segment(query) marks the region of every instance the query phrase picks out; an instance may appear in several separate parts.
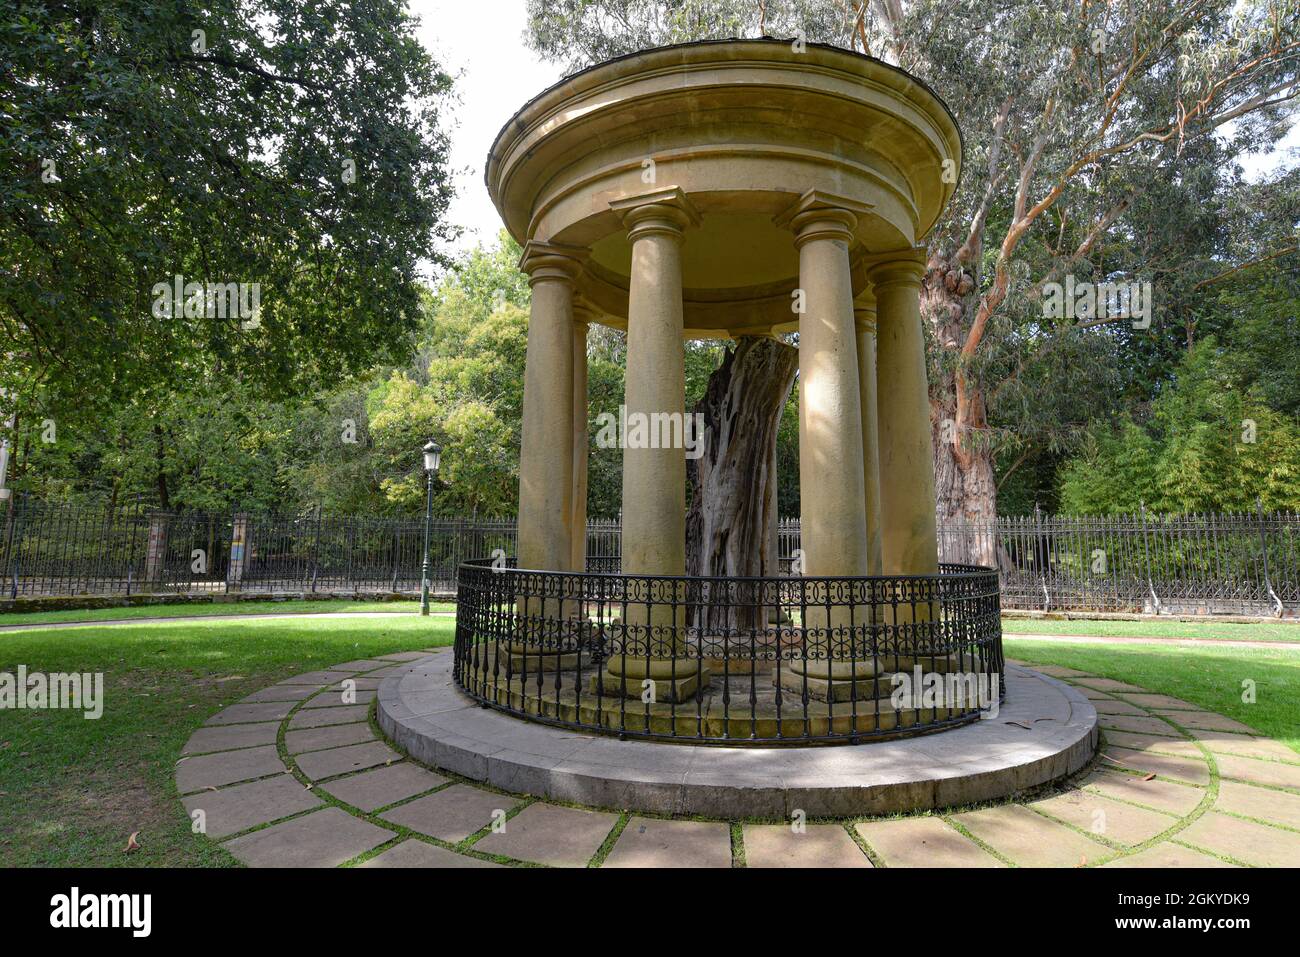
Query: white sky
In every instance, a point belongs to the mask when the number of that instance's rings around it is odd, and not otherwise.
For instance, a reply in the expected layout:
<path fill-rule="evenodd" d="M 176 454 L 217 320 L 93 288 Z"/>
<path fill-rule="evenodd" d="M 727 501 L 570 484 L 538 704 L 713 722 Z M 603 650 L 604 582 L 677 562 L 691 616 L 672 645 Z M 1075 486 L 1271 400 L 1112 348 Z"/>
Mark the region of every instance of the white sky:
<path fill-rule="evenodd" d="M 523 44 L 526 23 L 525 0 L 409 0 L 411 11 L 421 19 L 420 39 L 446 70 L 456 77 L 456 88 L 461 100 L 455 111 L 452 158 L 456 196 L 450 208 L 450 220 L 465 230 L 455 250 L 469 249 L 480 242 L 490 246 L 502 224 L 483 183 L 483 168 L 488 150 L 501 127 L 526 102 L 562 77 L 561 66 L 543 62 Z M 1248 178 L 1254 180 L 1279 166 L 1296 164 L 1300 143 L 1300 124 L 1296 125 L 1275 152 L 1240 157 Z"/>
<path fill-rule="evenodd" d="M 452 161 L 456 194 L 448 214 L 451 221 L 465 229 L 456 248 L 468 249 L 480 242 L 490 246 L 502 224 L 483 183 L 484 166 L 488 150 L 501 127 L 526 102 L 562 77 L 561 65 L 544 63 L 524 45 L 523 37 L 526 21 L 524 0 L 409 0 L 411 12 L 421 19 L 419 39 L 453 77 L 461 102 L 456 108 L 452 137 Z"/>

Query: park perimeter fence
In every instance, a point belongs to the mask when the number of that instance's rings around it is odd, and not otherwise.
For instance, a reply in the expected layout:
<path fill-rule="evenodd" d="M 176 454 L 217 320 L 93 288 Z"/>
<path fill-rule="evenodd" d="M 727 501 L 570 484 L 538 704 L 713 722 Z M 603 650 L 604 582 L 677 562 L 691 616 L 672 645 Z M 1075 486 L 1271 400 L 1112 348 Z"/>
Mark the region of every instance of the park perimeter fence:
<path fill-rule="evenodd" d="M 0 597 L 259 594 L 302 595 L 419 593 L 425 524 L 423 519 L 312 515 L 274 517 L 241 513 L 163 512 L 137 503 L 116 508 L 54 504 L 19 498 L 8 511 L 0 541 Z M 938 529 L 941 561 L 998 566 L 1004 609 L 1300 616 L 1300 513 L 1269 513 L 1082 517 L 1039 514 L 981 523 L 947 523 Z M 459 564 L 472 559 L 514 560 L 516 531 L 514 518 L 435 517 L 430 528 L 431 591 L 453 596 Z M 617 519 L 594 519 L 587 528 L 587 571 L 609 573 L 620 571 L 621 524 Z M 779 523 L 778 546 L 782 573 L 791 573 L 798 558 L 799 523 L 788 519 Z"/>

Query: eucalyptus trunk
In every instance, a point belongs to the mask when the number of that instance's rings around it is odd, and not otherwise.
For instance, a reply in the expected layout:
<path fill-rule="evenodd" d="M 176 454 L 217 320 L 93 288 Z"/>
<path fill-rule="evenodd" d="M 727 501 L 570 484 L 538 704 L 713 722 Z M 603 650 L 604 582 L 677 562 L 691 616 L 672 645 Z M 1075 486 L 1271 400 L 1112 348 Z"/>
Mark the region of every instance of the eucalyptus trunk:
<path fill-rule="evenodd" d="M 775 549 L 777 480 L 774 468 L 777 434 L 782 412 L 792 388 L 798 364 L 797 349 L 769 337 L 741 337 L 710 378 L 703 397 L 694 408 L 707 430 L 701 457 L 687 462 L 692 494 L 687 520 L 687 575 L 716 578 L 775 577 L 778 573 Z M 692 623 L 712 633 L 765 627 L 767 599 L 742 583 L 724 583 L 725 595 L 700 596 L 706 619 Z"/>

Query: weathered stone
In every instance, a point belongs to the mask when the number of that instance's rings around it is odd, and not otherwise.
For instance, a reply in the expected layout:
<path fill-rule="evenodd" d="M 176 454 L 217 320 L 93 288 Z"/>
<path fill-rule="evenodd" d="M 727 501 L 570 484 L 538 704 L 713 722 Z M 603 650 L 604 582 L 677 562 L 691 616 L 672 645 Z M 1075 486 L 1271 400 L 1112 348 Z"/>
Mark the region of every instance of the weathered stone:
<path fill-rule="evenodd" d="M 1240 819 L 1212 811 L 1204 815 L 1176 836 L 1176 840 L 1250 865 L 1264 867 L 1300 867 L 1300 834 Z"/>
<path fill-rule="evenodd" d="M 295 760 L 302 773 L 313 780 L 317 780 L 400 760 L 401 756 L 380 741 L 365 743 L 298 755 Z"/>
<path fill-rule="evenodd" d="M 727 823 L 673 820 L 633 817 L 628 822 L 602 866 L 617 868 L 684 868 L 689 867 L 722 868 L 730 867 L 732 862 L 730 827 Z"/>
<path fill-rule="evenodd" d="M 294 715 L 287 727 L 292 730 L 356 722 L 367 720 L 369 711 L 368 705 L 344 706 L 343 707 L 316 709 L 308 711 L 301 711 Z"/>
<path fill-rule="evenodd" d="M 364 811 L 373 811 L 433 789 L 446 783 L 447 779 L 408 762 L 403 762 L 353 775 L 324 784 L 321 788 L 341 800 Z"/>
<path fill-rule="evenodd" d="M 887 867 L 998 868 L 1006 865 L 937 816 L 917 816 L 859 823 L 854 827 L 865 842 L 883 861 Z"/>
<path fill-rule="evenodd" d="M 473 844 L 476 851 L 506 856 L 514 859 L 565 867 L 583 867 L 595 855 L 618 819 L 617 815 L 594 811 L 557 806 L 538 802 L 529 806 L 507 822 L 501 831 L 489 834 Z"/>
<path fill-rule="evenodd" d="M 1210 730 L 1243 733 L 1258 733 L 1247 725 L 1223 715 L 1211 712 L 1163 709 L 1156 709 L 1153 713 L 1169 719 L 1186 729 Z"/>
<path fill-rule="evenodd" d="M 285 768 L 273 746 L 262 746 L 186 758 L 176 766 L 176 782 L 178 791 L 183 794 L 211 787 L 216 787 L 284 772 Z"/>
<path fill-rule="evenodd" d="M 1099 771 L 1090 775 L 1081 782 L 1081 786 L 1105 795 L 1182 816 L 1188 814 L 1197 807 L 1206 796 L 1206 792 L 1199 788 L 1155 779 L 1147 781 L 1138 776 L 1121 772 Z"/>
<path fill-rule="evenodd" d="M 1199 785 L 1209 784 L 1209 768 L 1200 756 L 1186 757 L 1159 754 L 1149 751 L 1133 750 L 1111 746 L 1102 751 L 1103 762 L 1117 764 L 1123 769 L 1150 773 Z"/>
<path fill-rule="evenodd" d="M 205 832 L 209 838 L 217 839 L 314 808 L 323 803 L 291 776 L 282 774 L 271 778 L 239 784 L 213 791 L 201 791 L 182 800 L 193 821 L 196 810 L 204 812 Z"/>
<path fill-rule="evenodd" d="M 1092 834 L 1131 846 L 1142 844 L 1177 824 L 1180 818 L 1158 812 L 1132 806 L 1096 793 L 1078 789 L 1034 802 L 1028 806 Z"/>
<path fill-rule="evenodd" d="M 465 785 L 458 784 L 391 809 L 380 815 L 383 819 L 429 836 L 456 844 L 490 824 L 520 804 L 518 799 Z"/>
<path fill-rule="evenodd" d="M 1115 853 L 1111 849 L 1023 806 L 1006 805 L 956 815 L 953 819 L 980 840 L 1020 866 L 1037 867 L 1068 867 L 1094 863 Z"/>
<path fill-rule="evenodd" d="M 182 751 L 185 755 L 228 750 L 272 744 L 276 743 L 279 726 L 279 722 L 260 723 L 198 728 L 192 735 Z"/>
<path fill-rule="evenodd" d="M 416 839 L 408 839 L 357 866 L 367 868 L 496 868 L 502 865 L 445 849 Z"/>
<path fill-rule="evenodd" d="M 1236 866 L 1197 850 L 1166 841 L 1131 855 L 1121 857 L 1108 862 L 1103 866 L 1109 868 L 1152 868 L 1173 869 L 1196 868 L 1230 868 Z"/>
<path fill-rule="evenodd" d="M 352 816 L 335 807 L 329 807 L 233 839 L 224 845 L 229 852 L 250 867 L 336 867 L 392 839 L 393 833 Z"/>
<path fill-rule="evenodd" d="M 1215 759 L 1221 776 L 1251 783 L 1300 789 L 1300 765 L 1289 764 L 1273 761 L 1227 755 L 1216 755 Z"/>
<path fill-rule="evenodd" d="M 873 865 L 843 826 L 826 824 L 807 824 L 797 833 L 791 824 L 775 825 L 744 825 L 743 832 L 746 866 L 756 868 L 794 867 L 801 868 L 831 868 L 836 867 L 869 868 Z"/>
<path fill-rule="evenodd" d="M 211 726 L 244 723 L 279 721 L 286 717 L 294 707 L 295 702 L 263 702 L 248 704 L 235 704 L 224 709 L 207 720 L 205 724 Z"/>
<path fill-rule="evenodd" d="M 1273 789 L 1257 787 L 1228 780 L 1221 780 L 1215 809 L 1286 826 L 1300 831 L 1300 795 Z"/>
<path fill-rule="evenodd" d="M 287 731 L 285 737 L 286 748 L 290 754 L 294 754 L 367 742 L 374 740 L 374 732 L 368 723 L 360 722 L 349 724 L 335 725 L 299 730 Z"/>

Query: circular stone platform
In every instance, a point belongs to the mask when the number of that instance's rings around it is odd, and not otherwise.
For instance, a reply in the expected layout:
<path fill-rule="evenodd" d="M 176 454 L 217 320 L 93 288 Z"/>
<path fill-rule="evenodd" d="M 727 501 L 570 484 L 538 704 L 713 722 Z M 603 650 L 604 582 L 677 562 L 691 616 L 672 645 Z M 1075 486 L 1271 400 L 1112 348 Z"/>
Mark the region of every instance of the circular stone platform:
<path fill-rule="evenodd" d="M 1092 759 L 1099 737 L 1097 713 L 1089 699 L 1072 686 L 1015 665 L 1006 668 L 1007 701 L 997 715 L 960 728 L 921 737 L 851 746 L 763 749 L 618 740 L 525 721 L 479 706 L 455 687 L 451 677 L 452 655 L 440 654 L 419 660 L 382 681 L 377 698 L 377 721 L 385 733 L 415 760 L 506 790 L 584 805 L 678 815 L 787 818 L 799 810 L 811 817 L 848 817 L 950 807 L 1000 798 L 1063 778 L 1081 769 Z"/>

